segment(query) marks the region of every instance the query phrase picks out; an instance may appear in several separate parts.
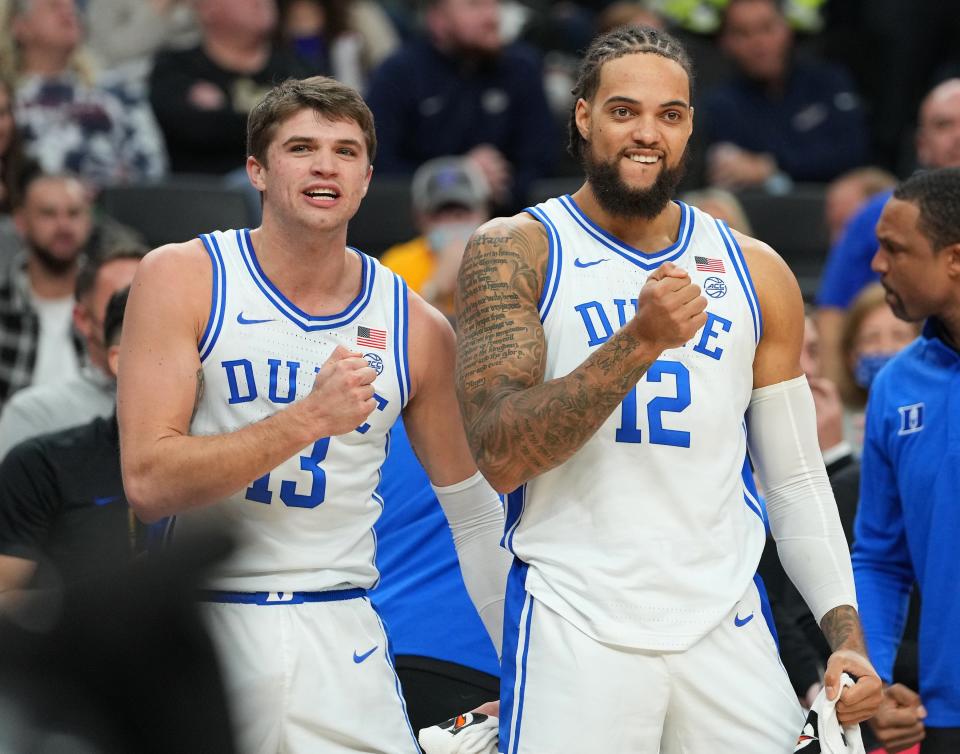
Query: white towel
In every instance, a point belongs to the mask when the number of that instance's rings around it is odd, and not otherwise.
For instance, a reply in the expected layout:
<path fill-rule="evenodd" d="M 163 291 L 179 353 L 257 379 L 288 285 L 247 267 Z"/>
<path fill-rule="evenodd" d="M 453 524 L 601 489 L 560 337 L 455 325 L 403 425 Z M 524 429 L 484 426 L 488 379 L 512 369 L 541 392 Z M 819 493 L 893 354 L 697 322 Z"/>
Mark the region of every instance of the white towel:
<path fill-rule="evenodd" d="M 497 718 L 478 713 L 468 712 L 437 725 L 422 729 L 419 733 L 419 743 L 427 754 L 497 754 L 498 734 L 499 723 Z"/>
<path fill-rule="evenodd" d="M 859 726 L 842 727 L 837 717 L 835 708 L 845 687 L 854 686 L 854 680 L 845 672 L 841 677 L 841 688 L 837 698 L 831 701 L 827 699 L 825 688 L 821 689 L 810 710 L 794 751 L 806 754 L 864 754 L 864 747 Z"/>

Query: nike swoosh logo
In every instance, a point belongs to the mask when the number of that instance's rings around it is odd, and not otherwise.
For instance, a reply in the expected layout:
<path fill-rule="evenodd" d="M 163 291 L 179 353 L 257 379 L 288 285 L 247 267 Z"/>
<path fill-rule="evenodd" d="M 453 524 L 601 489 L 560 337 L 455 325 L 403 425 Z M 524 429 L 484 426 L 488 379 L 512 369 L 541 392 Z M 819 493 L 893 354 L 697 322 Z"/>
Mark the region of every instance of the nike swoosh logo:
<path fill-rule="evenodd" d="M 735 616 L 734 622 L 736 627 L 741 627 L 747 624 L 753 619 L 754 615 L 755 614 L 751 613 L 745 618 L 741 619 L 737 613 Z"/>
<path fill-rule="evenodd" d="M 353 660 L 356 664 L 360 664 L 370 656 L 379 646 L 376 645 L 368 651 L 361 655 L 357 655 L 356 650 L 353 655 Z"/>
<path fill-rule="evenodd" d="M 93 501 L 96 506 L 101 506 L 109 504 L 119 499 L 118 495 L 113 496 L 95 497 Z"/>
<path fill-rule="evenodd" d="M 573 261 L 575 266 L 581 268 L 585 268 L 589 267 L 608 261 L 606 258 L 593 261 L 584 262 L 577 258 Z"/>
<path fill-rule="evenodd" d="M 237 322 L 241 325 L 251 325 L 264 323 L 276 321 L 272 319 L 250 319 L 244 318 L 242 312 L 237 315 Z"/>

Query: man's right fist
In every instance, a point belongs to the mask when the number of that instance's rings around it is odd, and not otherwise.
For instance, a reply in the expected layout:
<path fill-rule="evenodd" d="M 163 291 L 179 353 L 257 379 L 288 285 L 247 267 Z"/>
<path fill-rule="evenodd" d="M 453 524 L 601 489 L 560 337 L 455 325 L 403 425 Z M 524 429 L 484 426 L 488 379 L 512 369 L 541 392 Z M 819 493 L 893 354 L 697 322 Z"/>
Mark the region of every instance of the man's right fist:
<path fill-rule="evenodd" d="M 661 351 L 682 346 L 706 323 L 706 299 L 701 293 L 700 287 L 692 282 L 686 271 L 670 262 L 665 262 L 649 276 L 639 294 L 636 320 L 640 337 L 647 342 L 654 345 Z"/>
<path fill-rule="evenodd" d="M 376 406 L 373 383 L 378 374 L 361 354 L 349 351 L 342 346 L 337 346 L 316 375 L 310 398 L 316 403 L 324 421 L 324 436 L 333 436 L 348 433 L 363 423 Z"/>

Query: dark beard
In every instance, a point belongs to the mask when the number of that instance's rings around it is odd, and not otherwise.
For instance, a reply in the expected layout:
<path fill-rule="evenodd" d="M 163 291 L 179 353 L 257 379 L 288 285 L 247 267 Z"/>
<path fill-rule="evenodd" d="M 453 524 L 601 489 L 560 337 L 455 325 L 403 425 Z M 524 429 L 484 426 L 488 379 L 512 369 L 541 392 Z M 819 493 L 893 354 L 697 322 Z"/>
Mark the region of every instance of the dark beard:
<path fill-rule="evenodd" d="M 590 152 L 590 144 L 585 144 L 582 152 L 581 163 L 593 193 L 601 207 L 610 215 L 626 218 L 639 218 L 651 220 L 661 213 L 674 196 L 677 187 L 685 174 L 688 158 L 687 149 L 676 166 L 662 168 L 654 184 L 648 189 L 634 189 L 625 184 L 620 175 L 618 167 L 620 156 L 609 162 L 596 161 Z"/>
<path fill-rule="evenodd" d="M 74 269 L 82 252 L 79 252 L 71 258 L 65 259 L 53 254 L 49 249 L 34 244 L 30 245 L 31 253 L 45 270 L 52 275 L 57 276 L 62 276 L 67 274 Z"/>

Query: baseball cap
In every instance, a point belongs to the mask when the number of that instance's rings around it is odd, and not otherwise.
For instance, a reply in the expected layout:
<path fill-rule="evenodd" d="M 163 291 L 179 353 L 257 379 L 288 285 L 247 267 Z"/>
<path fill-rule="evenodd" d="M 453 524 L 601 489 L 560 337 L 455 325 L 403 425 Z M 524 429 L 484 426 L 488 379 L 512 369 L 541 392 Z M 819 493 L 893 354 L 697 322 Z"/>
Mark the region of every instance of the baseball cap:
<path fill-rule="evenodd" d="M 429 214 L 433 213 L 448 205 L 462 206 L 472 209 L 485 209 L 489 200 L 489 189 L 483 175 L 467 159 L 458 157 L 440 157 L 425 162 L 415 173 L 412 180 L 412 200 L 415 210 Z"/>

